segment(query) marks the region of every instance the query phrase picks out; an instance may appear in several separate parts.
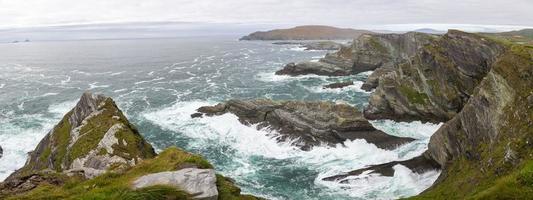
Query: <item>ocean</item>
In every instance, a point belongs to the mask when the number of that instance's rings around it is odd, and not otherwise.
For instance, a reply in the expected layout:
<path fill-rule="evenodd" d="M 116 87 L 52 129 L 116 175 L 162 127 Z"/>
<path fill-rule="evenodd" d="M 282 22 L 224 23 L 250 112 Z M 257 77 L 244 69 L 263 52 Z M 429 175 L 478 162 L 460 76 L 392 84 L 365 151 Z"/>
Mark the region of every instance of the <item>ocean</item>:
<path fill-rule="evenodd" d="M 264 98 L 284 100 L 329 101 L 349 104 L 361 109 L 367 104 L 370 93 L 364 91 L 359 88 L 370 72 L 344 77 L 330 77 L 310 75 L 298 77 L 278 76 L 274 75 L 285 63 L 319 59 L 328 51 L 307 51 L 292 45 L 275 45 L 265 41 L 238 41 L 233 37 L 218 37 L 210 36 L 155 39 L 52 41 L 0 44 L 0 145 L 4 150 L 4 156 L 0 160 L 0 181 L 25 164 L 27 155 L 47 133 L 74 105 L 84 91 L 92 91 L 112 97 L 128 118 L 158 152 L 170 146 L 176 146 L 205 157 L 215 166 L 217 172 L 234 179 L 243 192 L 271 199 L 392 199 L 415 195 L 432 185 L 440 171 L 430 171 L 423 174 L 417 174 L 400 165 L 396 166 L 394 177 L 385 177 L 368 174 L 361 175 L 345 184 L 322 181 L 322 178 L 374 164 L 408 159 L 419 155 L 427 149 L 429 138 L 441 125 L 421 122 L 399 123 L 388 120 L 371 121 L 374 126 L 392 135 L 413 137 L 418 140 L 390 151 L 381 149 L 363 140 L 347 141 L 334 147 L 321 146 L 305 152 L 287 143 L 275 142 L 276 132 L 266 129 L 259 130 L 240 124 L 236 116 L 229 114 L 218 116 L 192 119 L 190 115 L 200 106 L 211 105 L 230 99 L 249 99 Z M 352 79 L 355 85 L 340 89 L 322 89 L 322 85 Z"/>

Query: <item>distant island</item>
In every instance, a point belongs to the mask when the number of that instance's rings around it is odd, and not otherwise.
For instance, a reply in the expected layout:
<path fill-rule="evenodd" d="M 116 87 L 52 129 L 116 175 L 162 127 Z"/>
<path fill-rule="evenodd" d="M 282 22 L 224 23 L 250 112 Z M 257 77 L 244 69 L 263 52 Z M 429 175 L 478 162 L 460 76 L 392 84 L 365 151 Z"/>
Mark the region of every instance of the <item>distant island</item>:
<path fill-rule="evenodd" d="M 293 28 L 285 29 L 278 29 L 267 31 L 261 31 L 255 32 L 241 38 L 239 40 L 339 40 L 354 39 L 358 37 L 363 34 L 368 34 L 373 32 L 365 30 L 361 30 L 345 28 L 339 28 L 330 26 L 308 25 L 306 26 L 298 26 Z"/>

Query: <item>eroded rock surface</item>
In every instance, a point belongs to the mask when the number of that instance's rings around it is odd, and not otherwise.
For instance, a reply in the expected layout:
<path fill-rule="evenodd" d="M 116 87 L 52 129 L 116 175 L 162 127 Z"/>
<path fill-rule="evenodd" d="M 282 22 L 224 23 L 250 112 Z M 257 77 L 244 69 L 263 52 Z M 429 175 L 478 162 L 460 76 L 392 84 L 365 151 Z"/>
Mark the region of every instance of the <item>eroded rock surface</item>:
<path fill-rule="evenodd" d="M 333 53 L 329 53 L 323 58 L 316 62 L 312 65 L 307 62 L 287 65 L 276 74 L 285 74 L 294 76 L 306 74 L 312 74 L 332 76 L 342 76 L 360 73 L 366 71 L 374 70 L 385 65 L 393 65 L 404 61 L 414 54 L 422 46 L 437 38 L 437 36 L 420 33 L 410 32 L 403 34 L 364 34 L 354 40 L 350 46 L 342 46 L 339 51 Z M 300 70 L 291 70 L 295 65 Z M 329 69 L 335 68 L 334 71 Z"/>
<path fill-rule="evenodd" d="M 503 46 L 493 41 L 478 35 L 451 30 L 447 34 L 425 46 L 408 61 L 401 64 L 392 72 L 388 72 L 379 78 L 379 85 L 370 98 L 368 107 L 364 111 L 366 117 L 370 119 L 381 119 L 385 118 L 403 121 L 417 120 L 439 122 L 447 121 L 461 110 L 480 81 L 485 77 L 493 63 L 504 50 Z"/>
<path fill-rule="evenodd" d="M 193 199 L 212 200 L 218 200 L 218 194 L 216 182 L 217 182 L 215 170 L 209 169 L 185 168 L 177 171 L 160 172 L 158 173 L 150 174 L 140 177 L 133 182 L 133 188 L 136 189 L 159 185 L 166 185 L 175 187 L 180 190 L 184 191 L 191 195 Z"/>
<path fill-rule="evenodd" d="M 156 155 L 151 145 L 146 142 L 134 127 L 117 107 L 112 99 L 101 95 L 97 95 L 86 92 L 82 96 L 76 106 L 64 116 L 62 120 L 43 138 L 34 151 L 31 152 L 25 166 L 13 173 L 5 180 L 4 185 L 11 187 L 12 191 L 31 189 L 36 186 L 36 182 L 43 182 L 43 172 L 47 171 L 72 175 L 79 174 L 87 178 L 92 178 L 105 172 L 112 166 L 132 166 L 144 159 L 151 158 Z"/>
<path fill-rule="evenodd" d="M 275 130 L 280 133 L 279 141 L 294 141 L 294 144 L 304 150 L 308 150 L 315 146 L 322 144 L 334 145 L 341 144 L 346 140 L 365 139 L 367 142 L 375 144 L 378 148 L 391 149 L 414 140 L 410 138 L 398 137 L 389 135 L 373 127 L 362 115 L 356 108 L 345 104 L 337 104 L 329 102 L 276 101 L 264 99 L 257 100 L 232 100 L 212 106 L 200 107 L 197 112 L 209 115 L 219 115 L 227 113 L 232 113 L 236 115 L 242 123 L 247 125 L 258 124 L 258 128 L 268 127 Z"/>

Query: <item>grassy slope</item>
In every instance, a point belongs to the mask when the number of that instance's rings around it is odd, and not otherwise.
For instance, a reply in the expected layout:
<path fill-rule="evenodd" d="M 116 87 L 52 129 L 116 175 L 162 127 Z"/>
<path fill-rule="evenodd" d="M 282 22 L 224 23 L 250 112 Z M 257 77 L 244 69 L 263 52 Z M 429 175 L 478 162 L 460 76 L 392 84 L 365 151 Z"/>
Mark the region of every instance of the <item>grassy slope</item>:
<path fill-rule="evenodd" d="M 533 106 L 527 100 L 528 96 L 533 95 L 533 46 L 510 45 L 511 51 L 503 56 L 492 70 L 505 78 L 517 93 L 512 104 L 506 107 L 502 115 L 505 122 L 500 129 L 498 141 L 493 144 L 487 144 L 476 147 L 482 153 L 480 158 L 476 160 L 469 160 L 465 157 L 457 159 L 444 171 L 446 177 L 440 182 L 420 195 L 411 199 L 533 199 Z M 512 164 L 504 161 L 507 147 L 515 151 L 518 159 Z"/>
<path fill-rule="evenodd" d="M 85 180 L 75 177 L 68 177 L 58 174 L 54 175 L 64 180 L 65 184 L 59 186 L 47 184 L 43 184 L 27 193 L 9 197 L 8 199 L 77 199 L 81 200 L 108 199 L 189 199 L 188 194 L 170 187 L 164 186 L 157 186 L 136 190 L 130 189 L 130 184 L 137 178 L 147 174 L 160 172 L 177 170 L 179 166 L 185 163 L 190 163 L 194 164 L 200 168 L 212 168 L 211 164 L 200 156 L 188 153 L 172 146 L 164 151 L 155 158 L 146 160 L 135 166 L 118 172 L 110 172 L 102 175 L 90 180 Z M 252 196 L 240 195 L 240 189 L 221 175 L 217 175 L 217 184 L 219 192 L 219 199 L 257 199 Z"/>

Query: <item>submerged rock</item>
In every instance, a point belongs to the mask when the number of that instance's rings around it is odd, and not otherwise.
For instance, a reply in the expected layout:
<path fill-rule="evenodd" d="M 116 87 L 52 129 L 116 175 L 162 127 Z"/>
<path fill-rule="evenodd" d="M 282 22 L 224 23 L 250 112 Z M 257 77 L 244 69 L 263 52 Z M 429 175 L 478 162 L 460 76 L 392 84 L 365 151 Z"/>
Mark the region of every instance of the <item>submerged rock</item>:
<path fill-rule="evenodd" d="M 276 101 L 264 99 L 257 100 L 232 100 L 212 106 L 208 106 L 199 108 L 198 112 L 208 115 L 220 115 L 226 113 L 232 113 L 239 117 L 239 120 L 246 125 L 258 124 L 258 129 L 268 127 L 280 133 L 279 141 L 294 141 L 295 145 L 304 150 L 310 150 L 313 146 L 317 146 L 323 144 L 333 145 L 340 144 L 347 140 L 364 139 L 380 148 L 387 149 L 393 149 L 400 145 L 415 140 L 410 138 L 392 136 L 374 128 L 362 115 L 356 108 L 345 104 L 337 104 L 329 102 Z"/>
<path fill-rule="evenodd" d="M 333 84 L 324 85 L 323 87 L 324 89 L 328 88 L 333 89 L 339 88 L 343 88 L 354 84 L 353 81 L 345 81 L 347 82 L 331 83 Z"/>
<path fill-rule="evenodd" d="M 217 182 L 216 177 L 215 171 L 212 169 L 185 168 L 177 171 L 171 171 L 155 173 L 142 176 L 136 179 L 133 183 L 133 188 L 136 189 L 159 185 L 166 185 L 176 187 L 176 189 L 182 190 L 186 192 L 191 195 L 193 199 L 212 200 L 218 200 L 218 194 L 216 182 Z"/>
<path fill-rule="evenodd" d="M 365 117 L 372 119 L 392 119 L 401 121 L 420 120 L 424 121 L 441 122 L 448 120 L 461 110 L 477 85 L 490 69 L 491 65 L 504 50 L 503 46 L 491 40 L 478 35 L 451 30 L 447 34 L 425 46 L 419 51 L 407 62 L 402 63 L 391 72 L 386 73 L 379 78 L 379 85 L 371 96 L 368 105 L 365 109 Z"/>
<path fill-rule="evenodd" d="M 369 174 L 380 174 L 378 175 L 393 177 L 395 171 L 393 167 L 397 165 L 402 165 L 408 168 L 414 172 L 420 174 L 428 171 L 435 170 L 440 170 L 440 165 L 433 160 L 429 158 L 422 156 L 417 157 L 403 161 L 395 161 L 387 163 L 382 164 L 374 165 L 364 168 L 352 171 L 342 174 L 334 176 L 324 178 L 323 180 L 328 181 L 339 181 L 342 183 L 346 182 L 346 180 L 342 180 L 352 176 L 356 176 L 361 174 L 365 172 L 369 172 Z"/>

